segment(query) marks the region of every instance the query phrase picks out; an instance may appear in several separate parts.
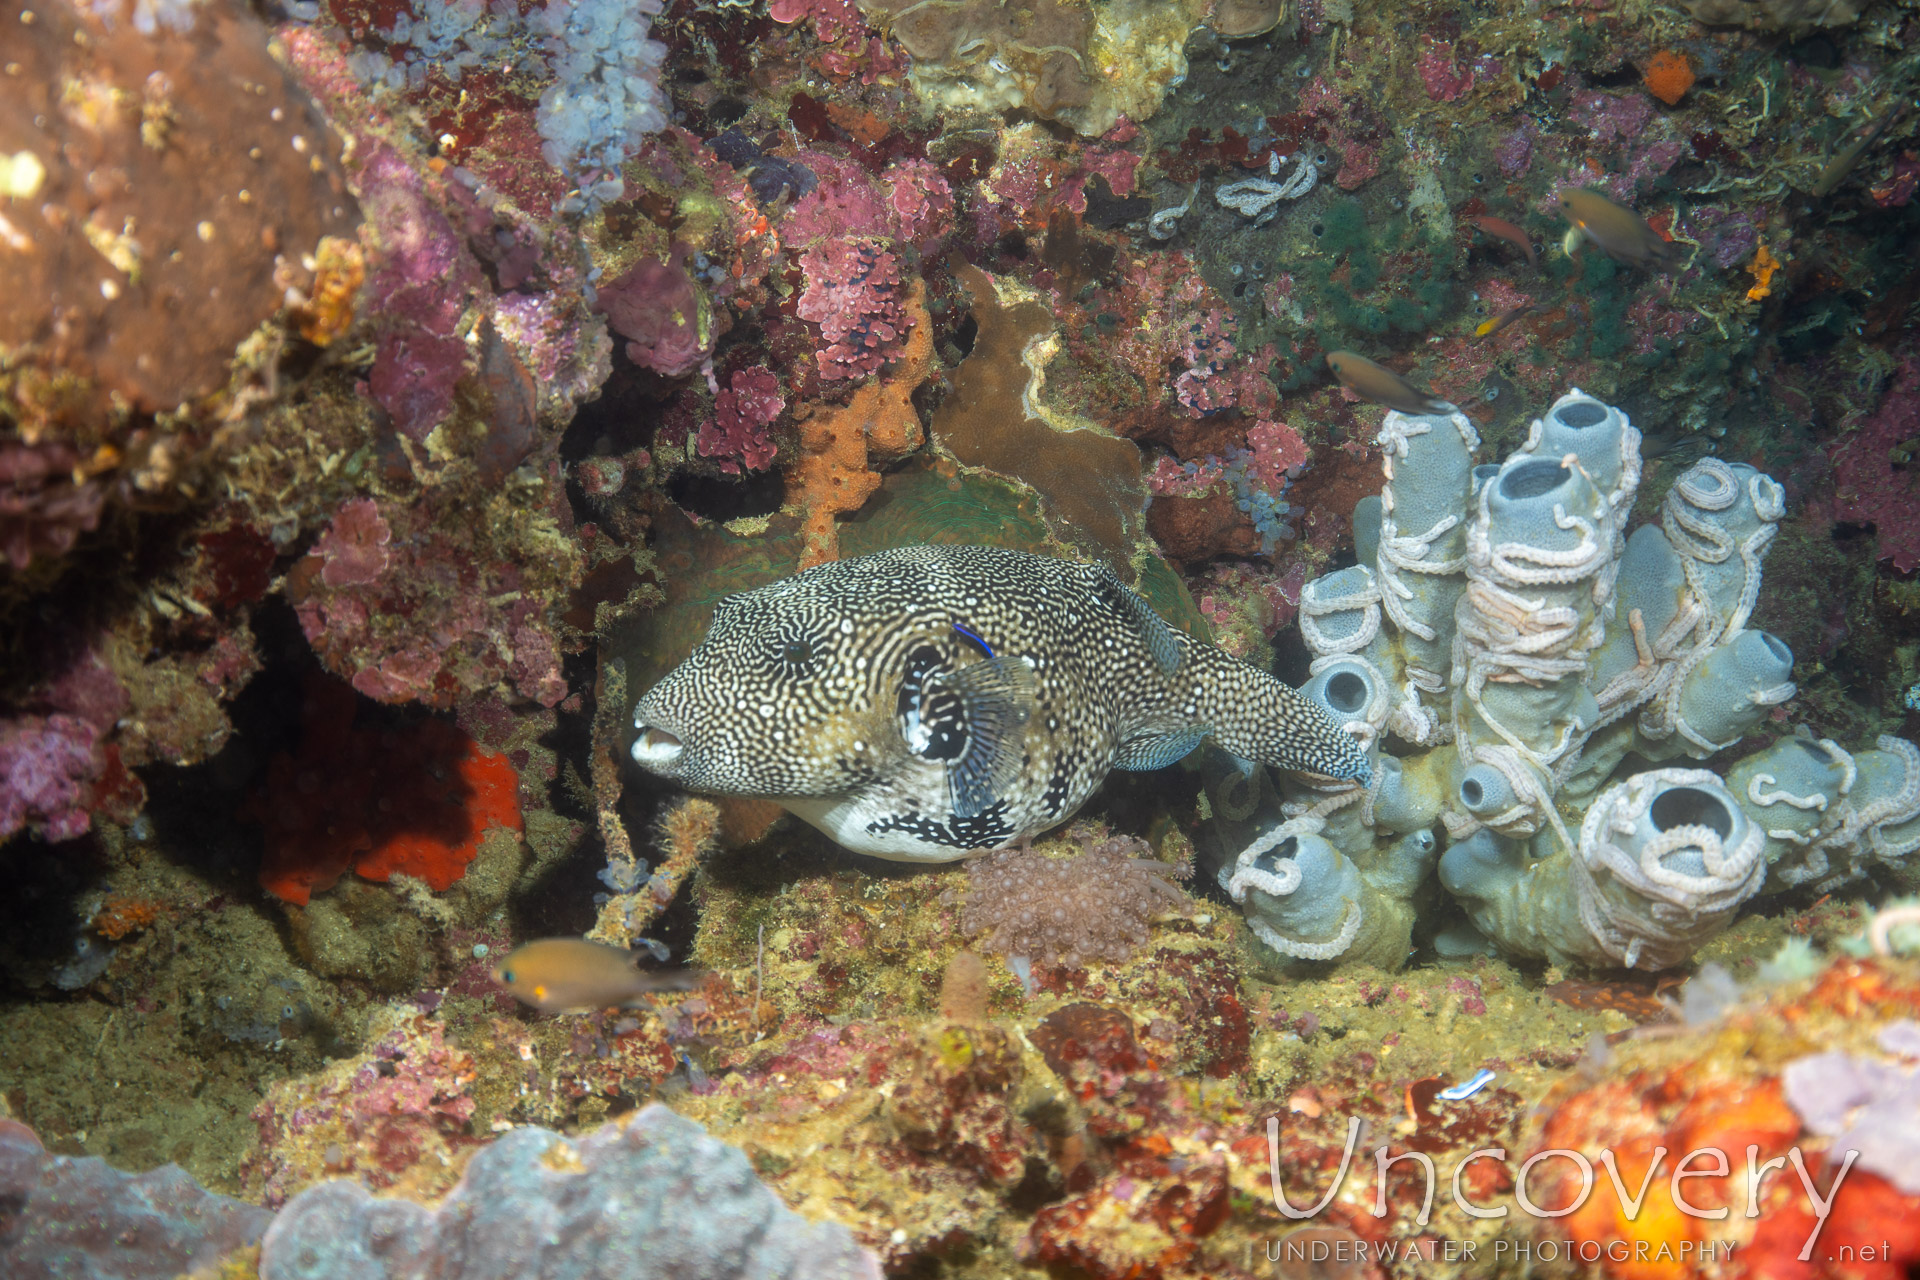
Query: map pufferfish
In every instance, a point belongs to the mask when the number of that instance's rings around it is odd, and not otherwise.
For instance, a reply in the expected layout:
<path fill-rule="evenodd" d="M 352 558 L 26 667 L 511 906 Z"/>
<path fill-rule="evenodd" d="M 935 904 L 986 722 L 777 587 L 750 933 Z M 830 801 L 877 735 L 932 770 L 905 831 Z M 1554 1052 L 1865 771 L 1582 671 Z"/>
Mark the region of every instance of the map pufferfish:
<path fill-rule="evenodd" d="M 1106 568 L 984 546 L 911 546 L 823 565 L 719 602 L 707 634 L 689 657 L 636 702 L 632 758 L 644 768 L 696 791 L 770 798 L 851 850 L 902 861 L 945 862 L 1013 844 L 1067 820 L 1113 770 L 1153 770 L 1178 761 L 1209 735 L 1241 758 L 1336 779 L 1369 777 L 1366 753 L 1315 702 L 1247 663 L 1176 631 Z"/>

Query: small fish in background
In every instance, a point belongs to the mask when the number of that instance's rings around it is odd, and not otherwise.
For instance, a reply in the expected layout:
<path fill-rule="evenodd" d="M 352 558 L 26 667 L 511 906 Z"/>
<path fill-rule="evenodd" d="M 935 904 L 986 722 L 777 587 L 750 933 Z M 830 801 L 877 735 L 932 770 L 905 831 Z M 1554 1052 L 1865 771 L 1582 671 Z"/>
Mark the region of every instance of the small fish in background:
<path fill-rule="evenodd" d="M 1864 155 L 1905 110 L 1907 103 L 1902 99 L 1880 115 L 1857 139 L 1836 153 L 1819 174 L 1811 193 L 1816 198 L 1825 198 L 1834 192 L 1858 164 Z"/>
<path fill-rule="evenodd" d="M 579 939 L 556 938 L 532 941 L 515 949 L 493 970 L 492 977 L 520 1001 L 542 1012 L 595 1011 L 611 1007 L 643 1006 L 654 993 L 692 990 L 705 975 L 697 970 L 641 971 L 636 966 L 640 953 Z"/>
<path fill-rule="evenodd" d="M 1568 252 L 1572 252 L 1580 238 L 1588 240 L 1615 261 L 1648 269 L 1676 269 L 1682 264 L 1684 246 L 1665 240 L 1636 212 L 1593 190 L 1576 188 L 1563 191 L 1557 203 L 1573 229 L 1568 236 Z"/>
<path fill-rule="evenodd" d="M 1486 339 L 1496 335 L 1509 325 L 1538 309 L 1533 303 L 1524 303 L 1507 309 L 1483 322 L 1475 328 L 1474 335 L 1477 339 Z"/>
<path fill-rule="evenodd" d="M 1410 415 L 1449 414 L 1455 406 L 1416 387 L 1401 376 L 1366 358 L 1350 352 L 1337 351 L 1326 355 L 1327 364 L 1342 384 L 1363 398 Z"/>
<path fill-rule="evenodd" d="M 1532 239 L 1522 228 L 1504 219 L 1488 215 L 1469 217 L 1468 222 L 1486 235 L 1512 243 L 1524 251 L 1529 267 L 1537 270 L 1539 265 L 1538 255 Z"/>

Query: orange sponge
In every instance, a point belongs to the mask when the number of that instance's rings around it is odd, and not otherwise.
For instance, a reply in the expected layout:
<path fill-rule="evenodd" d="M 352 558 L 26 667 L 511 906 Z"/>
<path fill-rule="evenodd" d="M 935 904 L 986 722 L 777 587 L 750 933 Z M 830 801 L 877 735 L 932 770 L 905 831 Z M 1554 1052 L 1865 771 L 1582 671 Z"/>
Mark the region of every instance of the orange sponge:
<path fill-rule="evenodd" d="M 1676 105 L 1696 81 L 1696 76 L 1687 57 L 1676 51 L 1664 50 L 1654 54 L 1643 70 L 1644 83 L 1651 94 L 1669 106 Z"/>

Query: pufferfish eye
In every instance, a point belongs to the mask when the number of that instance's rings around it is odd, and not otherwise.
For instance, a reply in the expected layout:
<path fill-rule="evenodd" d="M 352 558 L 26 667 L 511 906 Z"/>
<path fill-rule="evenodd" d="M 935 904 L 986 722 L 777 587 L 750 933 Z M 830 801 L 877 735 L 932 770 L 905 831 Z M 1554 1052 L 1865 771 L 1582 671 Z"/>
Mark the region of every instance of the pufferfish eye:
<path fill-rule="evenodd" d="M 793 666 L 802 666 L 811 661 L 813 654 L 812 646 L 804 639 L 790 639 L 785 644 L 782 651 L 782 661 Z"/>

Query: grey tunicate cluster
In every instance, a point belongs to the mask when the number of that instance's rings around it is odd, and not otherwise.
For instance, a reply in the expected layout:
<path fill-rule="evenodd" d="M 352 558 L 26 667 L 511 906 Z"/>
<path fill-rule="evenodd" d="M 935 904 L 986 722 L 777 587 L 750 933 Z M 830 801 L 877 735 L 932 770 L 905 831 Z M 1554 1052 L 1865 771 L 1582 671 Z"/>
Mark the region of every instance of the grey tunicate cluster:
<path fill-rule="evenodd" d="M 1534 422 L 1527 443 L 1499 465 L 1476 464 L 1479 436 L 1464 414 L 1387 414 L 1381 432 L 1386 486 L 1354 512 L 1359 564 L 1307 583 L 1301 598 L 1301 630 L 1315 658 L 1304 690 L 1371 751 L 1372 785 L 1290 783 L 1277 802 L 1260 803 L 1258 778 L 1216 767 L 1211 792 L 1221 880 L 1267 946 L 1286 958 L 1399 964 L 1409 951 L 1413 894 L 1438 856 L 1439 878 L 1492 948 L 1517 957 L 1650 970 L 1674 966 L 1726 927 L 1748 899 L 1805 885 L 1826 890 L 1876 874 L 1912 884 L 1906 856 L 1920 846 L 1920 749 L 1892 737 L 1857 755 L 1830 741 L 1789 737 L 1722 774 L 1697 766 L 1740 741 L 1794 694 L 1792 653 L 1778 638 L 1748 627 L 1785 497 L 1779 484 L 1751 467 L 1706 457 L 1673 482 L 1656 521 L 1626 534 L 1641 476 L 1640 434 L 1620 411 L 1574 389 Z"/>

